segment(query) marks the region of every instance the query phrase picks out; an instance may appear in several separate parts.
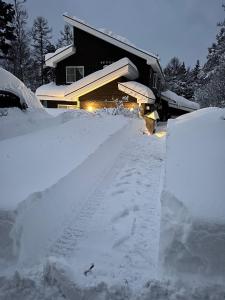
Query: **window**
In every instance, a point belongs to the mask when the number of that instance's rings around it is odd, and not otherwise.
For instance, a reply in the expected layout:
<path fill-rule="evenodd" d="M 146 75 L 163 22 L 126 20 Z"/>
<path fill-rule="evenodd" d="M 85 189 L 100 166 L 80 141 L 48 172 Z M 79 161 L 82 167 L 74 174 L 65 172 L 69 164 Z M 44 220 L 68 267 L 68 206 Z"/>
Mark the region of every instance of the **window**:
<path fill-rule="evenodd" d="M 84 77 L 84 66 L 67 66 L 66 69 L 66 83 L 72 83 L 79 80 Z"/>
<path fill-rule="evenodd" d="M 58 104 L 57 107 L 61 109 L 77 109 L 77 105 L 70 105 L 62 104 Z"/>

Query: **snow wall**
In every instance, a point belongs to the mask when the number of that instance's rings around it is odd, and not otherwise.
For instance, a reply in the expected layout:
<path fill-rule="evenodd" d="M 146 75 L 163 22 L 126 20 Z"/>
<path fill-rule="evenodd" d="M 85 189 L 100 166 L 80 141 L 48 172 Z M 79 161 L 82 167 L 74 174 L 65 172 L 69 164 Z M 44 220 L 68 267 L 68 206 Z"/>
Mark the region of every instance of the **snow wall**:
<path fill-rule="evenodd" d="M 225 174 L 225 142 L 224 138 L 225 128 L 225 110 L 217 108 L 207 108 L 183 116 L 175 120 L 169 120 L 168 125 L 167 148 L 167 158 L 165 172 L 164 190 L 161 197 L 162 209 L 160 248 L 160 260 L 163 274 L 171 275 L 179 278 L 190 279 L 199 281 L 201 277 L 210 281 L 224 280 L 225 276 L 225 190 L 224 182 Z"/>

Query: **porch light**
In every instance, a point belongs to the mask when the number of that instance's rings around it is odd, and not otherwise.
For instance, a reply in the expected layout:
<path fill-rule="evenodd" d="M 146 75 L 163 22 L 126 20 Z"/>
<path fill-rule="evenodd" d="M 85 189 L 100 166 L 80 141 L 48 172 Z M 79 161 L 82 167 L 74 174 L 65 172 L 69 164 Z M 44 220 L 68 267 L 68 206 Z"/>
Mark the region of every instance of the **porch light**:
<path fill-rule="evenodd" d="M 87 108 L 87 109 L 89 112 L 93 112 L 94 110 L 93 106 L 89 105 Z"/>
<path fill-rule="evenodd" d="M 155 135 L 160 138 L 164 137 L 166 135 L 166 131 L 159 131 L 161 132 L 156 132 Z"/>

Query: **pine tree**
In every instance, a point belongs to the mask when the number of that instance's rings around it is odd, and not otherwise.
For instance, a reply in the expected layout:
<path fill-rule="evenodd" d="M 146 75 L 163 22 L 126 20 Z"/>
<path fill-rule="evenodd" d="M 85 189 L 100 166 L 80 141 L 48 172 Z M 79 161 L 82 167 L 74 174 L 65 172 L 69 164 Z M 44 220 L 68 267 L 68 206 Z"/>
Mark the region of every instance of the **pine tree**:
<path fill-rule="evenodd" d="M 5 64 L 5 68 L 11 72 L 26 84 L 30 87 L 30 82 L 32 71 L 32 62 L 30 50 L 30 40 L 27 28 L 26 28 L 28 16 L 26 9 L 24 8 L 24 4 L 27 0 L 14 0 L 15 15 L 13 24 L 15 29 L 15 36 L 14 47 L 10 49 L 9 54 L 9 58 Z"/>
<path fill-rule="evenodd" d="M 12 42 L 14 41 L 15 37 L 14 32 L 13 21 L 15 12 L 12 4 L 8 4 L 4 1 L 0 0 L 0 58 L 5 58 L 12 47 Z"/>
<path fill-rule="evenodd" d="M 60 33 L 61 37 L 59 39 L 57 43 L 57 48 L 64 47 L 69 45 L 72 44 L 73 40 L 73 35 L 71 29 L 71 27 L 67 24 L 66 24 L 63 31 L 60 31 Z"/>
<path fill-rule="evenodd" d="M 177 94 L 186 98 L 191 98 L 192 94 L 187 83 L 189 76 L 190 70 L 186 68 L 185 63 L 180 61 L 177 57 L 173 57 L 170 61 L 164 70 L 165 77 L 166 81 L 166 88 L 176 93 Z"/>
<path fill-rule="evenodd" d="M 33 41 L 32 47 L 33 45 L 33 53 L 35 64 L 37 77 L 37 81 L 36 86 L 41 85 L 43 84 L 45 80 L 44 75 L 44 70 L 45 56 L 49 51 L 49 47 L 51 44 L 50 40 L 52 39 L 51 35 L 52 29 L 48 26 L 48 22 L 45 18 L 41 17 L 37 17 L 34 21 L 31 32 L 31 33 Z"/>
<path fill-rule="evenodd" d="M 196 90 L 195 95 L 196 100 L 200 103 L 202 107 L 214 105 L 212 106 L 218 106 L 225 107 L 225 71 L 224 73 L 225 65 L 225 18 L 224 21 L 217 24 L 219 31 L 216 37 L 216 42 L 212 44 L 208 51 L 207 61 L 202 69 L 199 73 L 198 77 L 200 81 L 199 88 Z M 225 5 L 223 5 L 224 10 L 225 9 Z"/>

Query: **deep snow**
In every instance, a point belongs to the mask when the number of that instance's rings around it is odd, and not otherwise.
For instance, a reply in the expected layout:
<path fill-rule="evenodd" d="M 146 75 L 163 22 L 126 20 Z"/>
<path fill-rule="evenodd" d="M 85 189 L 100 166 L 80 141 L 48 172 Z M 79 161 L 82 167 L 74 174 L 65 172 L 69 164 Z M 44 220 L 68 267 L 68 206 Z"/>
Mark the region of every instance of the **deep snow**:
<path fill-rule="evenodd" d="M 144 135 L 144 120 L 120 116 L 113 116 L 103 112 L 96 114 L 79 111 L 72 111 L 59 114 L 52 110 L 51 115 L 39 111 L 22 114 L 15 110 L 0 119 L 5 129 L 1 131 L 0 152 L 1 165 L 0 174 L 1 181 L 0 216 L 0 299 L 136 299 L 176 299 L 221 300 L 225 298 L 224 278 L 225 246 L 224 203 L 223 199 L 224 191 L 221 179 L 224 175 L 224 133 L 225 115 L 224 110 L 212 108 L 185 115 L 175 120 L 169 121 L 167 138 L 160 132 L 153 136 Z M 204 190 L 200 180 L 205 181 Z M 164 126 L 157 131 L 164 131 Z"/>
<path fill-rule="evenodd" d="M 207 108 L 185 115 L 174 120 L 169 120 L 168 125 L 167 156 L 165 173 L 164 190 L 162 194 L 161 246 L 161 255 L 163 267 L 168 272 L 180 278 L 183 277 L 187 280 L 207 281 L 217 282 L 217 280 L 224 282 L 225 274 L 225 188 L 224 184 L 225 172 L 225 113 L 224 109 L 214 108 Z"/>

